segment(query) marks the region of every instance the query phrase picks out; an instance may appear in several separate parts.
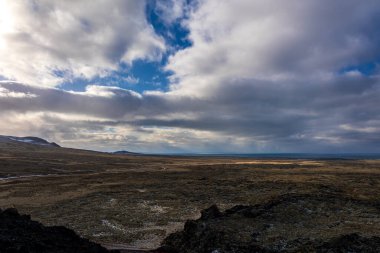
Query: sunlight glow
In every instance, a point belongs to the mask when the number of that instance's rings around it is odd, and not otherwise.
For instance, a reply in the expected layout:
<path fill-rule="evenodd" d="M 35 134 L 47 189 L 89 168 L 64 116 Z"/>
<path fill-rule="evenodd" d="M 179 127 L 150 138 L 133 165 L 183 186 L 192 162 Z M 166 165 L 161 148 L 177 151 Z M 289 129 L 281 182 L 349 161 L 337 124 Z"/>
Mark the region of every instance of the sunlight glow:
<path fill-rule="evenodd" d="M 9 33 L 13 32 L 14 28 L 14 18 L 11 12 L 11 9 L 8 2 L 3 0 L 0 0 L 0 48 L 4 48 L 6 45 L 4 38 L 4 36 L 8 33 Z"/>

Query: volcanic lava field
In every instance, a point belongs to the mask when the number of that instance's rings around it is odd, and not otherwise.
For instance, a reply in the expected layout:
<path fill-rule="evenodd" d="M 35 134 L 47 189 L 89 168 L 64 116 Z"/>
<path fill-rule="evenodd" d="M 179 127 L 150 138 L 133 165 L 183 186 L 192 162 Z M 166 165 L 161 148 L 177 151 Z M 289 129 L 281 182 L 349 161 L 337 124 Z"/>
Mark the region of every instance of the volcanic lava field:
<path fill-rule="evenodd" d="M 173 232 L 182 230 L 186 220 L 200 218 L 200 211 L 216 204 L 221 211 L 237 205 L 258 205 L 289 196 L 298 196 L 297 202 L 282 205 L 280 210 L 273 210 L 282 214 L 275 216 L 277 220 L 265 219 L 259 225 L 266 231 L 261 233 L 263 244 L 284 236 L 321 238 L 337 236 L 350 233 L 359 233 L 365 236 L 380 236 L 380 160 L 355 160 L 261 159 L 218 157 L 199 157 L 119 155 L 90 151 L 61 148 L 42 147 L 29 144 L 1 143 L 0 151 L 0 208 L 16 207 L 20 213 L 31 214 L 32 218 L 46 225 L 62 225 L 72 229 L 82 236 L 110 248 L 151 249 L 158 247 L 164 238 Z M 282 224 L 298 224 L 286 227 Z M 314 221 L 312 228 L 307 225 Z M 298 216 L 302 222 L 297 223 Z"/>

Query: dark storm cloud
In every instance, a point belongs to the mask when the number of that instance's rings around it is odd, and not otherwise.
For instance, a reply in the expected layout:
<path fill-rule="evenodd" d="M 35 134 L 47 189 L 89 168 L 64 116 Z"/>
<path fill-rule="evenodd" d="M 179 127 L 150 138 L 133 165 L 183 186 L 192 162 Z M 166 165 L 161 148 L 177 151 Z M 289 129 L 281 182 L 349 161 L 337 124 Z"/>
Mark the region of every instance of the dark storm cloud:
<path fill-rule="evenodd" d="M 380 93 L 380 81 L 374 77 L 342 76 L 322 82 L 310 82 L 304 86 L 296 82 L 282 83 L 254 80 L 229 80 L 235 85 L 225 84 L 212 91 L 213 95 L 206 98 L 195 98 L 163 93 L 140 95 L 127 90 L 111 87 L 90 86 L 86 92 L 68 92 L 55 89 L 37 88 L 16 83 L 0 83 L 2 88 L 14 93 L 35 95 L 17 98 L 9 97 L 0 97 L 0 104 L 2 111 L 33 112 L 48 112 L 98 117 L 100 120 L 85 120 L 76 122 L 76 127 L 94 130 L 106 127 L 125 126 L 133 127 L 137 132 L 140 127 L 166 127 L 215 132 L 221 135 L 231 135 L 245 138 L 253 142 L 260 141 L 273 144 L 286 143 L 289 150 L 294 146 L 309 143 L 315 146 L 331 144 L 366 143 L 372 147 L 378 140 L 370 136 L 380 131 L 380 116 L 378 112 Z M 59 124 L 61 128 L 71 124 L 61 119 Z M 48 121 L 54 121 L 54 117 L 50 117 Z"/>
<path fill-rule="evenodd" d="M 63 113 L 88 115 L 100 117 L 119 118 L 131 111 L 135 111 L 140 106 L 141 100 L 139 96 L 135 93 L 130 91 L 117 88 L 108 87 L 97 87 L 97 90 L 89 90 L 83 93 L 76 93 L 64 91 L 58 89 L 46 88 L 41 88 L 23 85 L 18 83 L 0 83 L 0 86 L 12 92 L 23 94 L 32 94 L 35 96 L 30 96 L 25 99 L 20 99 L 7 96 L 0 98 L 1 111 L 34 112 L 47 111 Z M 110 92 L 105 94 L 104 91 Z"/>

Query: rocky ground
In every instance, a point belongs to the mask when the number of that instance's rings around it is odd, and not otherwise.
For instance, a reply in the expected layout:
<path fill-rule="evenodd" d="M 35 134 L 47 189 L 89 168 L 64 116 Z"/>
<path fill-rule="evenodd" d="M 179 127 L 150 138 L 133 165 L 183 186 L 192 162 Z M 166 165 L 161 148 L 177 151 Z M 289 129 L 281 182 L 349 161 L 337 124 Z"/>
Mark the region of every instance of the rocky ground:
<path fill-rule="evenodd" d="M 352 226 L 347 224 L 346 218 L 353 212 L 361 210 L 364 205 L 369 212 L 357 214 L 364 219 L 378 215 L 380 206 L 376 203 L 338 198 L 332 195 L 300 195 L 289 194 L 275 198 L 267 203 L 253 206 L 236 206 L 223 212 L 220 211 L 216 205 L 202 211 L 201 217 L 197 220 L 190 220 L 185 223 L 184 230 L 169 235 L 158 249 L 149 251 L 152 253 L 250 253 L 323 252 L 378 253 L 380 248 L 380 237 L 370 235 L 371 231 L 358 234 Z M 20 215 L 16 209 L 7 209 L 0 212 L 0 253 L 131 253 L 142 253 L 148 251 L 132 250 L 108 250 L 100 245 L 80 237 L 73 231 L 62 226 L 46 227 L 40 223 L 31 220 L 29 215 Z M 348 234 L 337 233 L 336 226 L 347 226 Z M 322 221 L 322 216 L 330 217 L 330 223 Z M 370 222 L 370 225 L 377 225 Z"/>
<path fill-rule="evenodd" d="M 200 217 L 200 212 L 214 204 L 223 212 L 239 205 L 251 207 L 264 206 L 277 200 L 281 203 L 268 209 L 267 216 L 260 215 L 252 219 L 235 218 L 236 223 L 248 224 L 247 227 L 236 225 L 228 229 L 228 218 L 223 218 L 227 223 L 214 223 L 221 228 L 243 236 L 244 242 L 252 242 L 275 251 L 297 239 L 328 242 L 334 238 L 355 234 L 359 235 L 359 241 L 363 238 L 380 237 L 380 232 L 378 204 L 380 197 L 380 160 L 340 160 L 274 159 L 261 159 L 218 157 L 170 157 L 127 155 L 119 155 L 79 150 L 33 146 L 29 144 L 0 143 L 0 209 L 17 208 L 22 214 L 30 214 L 33 219 L 47 226 L 64 226 L 75 231 L 81 236 L 110 248 L 150 250 L 159 247 L 162 241 L 173 232 L 182 231 L 187 220 L 195 220 Z"/>
<path fill-rule="evenodd" d="M 379 233 L 380 203 L 360 201 L 330 194 L 311 195 L 307 194 L 287 194 L 275 198 L 267 203 L 250 206 L 236 206 L 222 213 L 215 205 L 203 211 L 200 219 L 187 221 L 183 231 L 175 233 L 166 238 L 163 243 L 163 248 L 169 252 L 188 253 L 215 253 L 290 252 L 368 252 L 377 253 L 380 249 L 380 237 L 374 235 Z"/>
<path fill-rule="evenodd" d="M 16 209 L 6 209 L 5 211 L 0 210 L 0 252 L 3 253 L 80 253 L 117 253 L 120 251 L 109 251 L 100 245 L 80 237 L 73 231 L 61 226 L 45 227 L 40 222 L 32 221 L 28 215 L 20 215 Z"/>

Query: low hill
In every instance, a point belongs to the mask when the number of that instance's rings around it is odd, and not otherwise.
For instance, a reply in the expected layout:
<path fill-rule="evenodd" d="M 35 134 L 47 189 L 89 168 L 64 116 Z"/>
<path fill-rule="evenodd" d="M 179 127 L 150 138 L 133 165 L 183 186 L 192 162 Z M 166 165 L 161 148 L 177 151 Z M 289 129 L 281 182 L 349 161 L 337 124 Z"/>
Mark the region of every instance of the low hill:
<path fill-rule="evenodd" d="M 139 153 L 132 152 L 123 150 L 119 151 L 112 152 L 113 154 L 122 155 L 139 155 Z"/>

